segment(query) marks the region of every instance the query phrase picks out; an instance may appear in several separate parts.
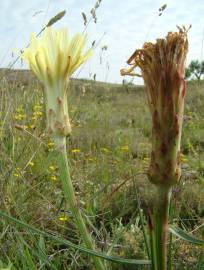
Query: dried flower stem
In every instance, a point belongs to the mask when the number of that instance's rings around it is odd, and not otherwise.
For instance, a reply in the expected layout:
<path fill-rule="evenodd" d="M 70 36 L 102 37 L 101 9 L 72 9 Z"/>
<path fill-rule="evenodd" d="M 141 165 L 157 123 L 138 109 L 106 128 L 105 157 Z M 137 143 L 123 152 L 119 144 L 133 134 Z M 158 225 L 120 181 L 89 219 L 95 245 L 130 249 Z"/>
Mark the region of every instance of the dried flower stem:
<path fill-rule="evenodd" d="M 178 27 L 179 31 L 172 33 L 170 31 L 165 39 L 157 39 L 155 44 L 149 42 L 144 44 L 143 48 L 134 52 L 127 62 L 131 67 L 128 69 L 121 69 L 121 75 L 141 76 L 134 72 L 135 67 L 140 67 L 145 84 L 148 102 L 152 118 L 152 146 L 151 161 L 148 174 L 149 180 L 156 186 L 157 192 L 157 196 L 154 201 L 153 216 L 150 220 L 150 232 L 153 270 L 167 270 L 167 243 L 168 215 L 171 190 L 171 187 L 178 182 L 181 176 L 180 157 L 180 146 L 183 118 L 184 100 L 186 89 L 184 77 L 185 69 L 185 62 L 188 49 L 187 29 Z"/>

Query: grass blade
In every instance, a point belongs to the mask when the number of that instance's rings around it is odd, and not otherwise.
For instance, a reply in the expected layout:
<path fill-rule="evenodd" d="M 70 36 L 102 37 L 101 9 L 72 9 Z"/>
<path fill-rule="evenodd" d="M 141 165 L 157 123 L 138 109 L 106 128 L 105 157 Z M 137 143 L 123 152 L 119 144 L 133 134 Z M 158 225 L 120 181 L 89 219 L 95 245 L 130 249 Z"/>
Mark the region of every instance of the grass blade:
<path fill-rule="evenodd" d="M 28 248 L 26 247 L 23 252 L 26 259 L 26 261 L 30 270 L 37 270 L 37 269 L 32 259 L 32 257 L 30 253 Z"/>
<path fill-rule="evenodd" d="M 202 240 L 198 239 L 191 235 L 179 228 L 171 225 L 170 227 L 169 225 L 169 232 L 170 232 L 180 238 L 188 242 L 198 245 L 200 245 L 204 247 L 204 240 Z"/>
<path fill-rule="evenodd" d="M 75 244 L 67 240 L 53 235 L 44 231 L 42 231 L 34 227 L 7 214 L 1 211 L 0 210 L 0 215 L 10 221 L 14 222 L 20 226 L 26 228 L 31 231 L 39 234 L 49 238 L 58 243 L 66 245 L 71 247 L 77 249 L 82 252 L 90 255 L 99 257 L 112 262 L 117 263 L 123 264 L 138 265 L 149 265 L 152 263 L 148 260 L 140 260 L 130 259 L 126 259 L 115 257 L 109 256 L 100 252 L 97 252 Z"/>

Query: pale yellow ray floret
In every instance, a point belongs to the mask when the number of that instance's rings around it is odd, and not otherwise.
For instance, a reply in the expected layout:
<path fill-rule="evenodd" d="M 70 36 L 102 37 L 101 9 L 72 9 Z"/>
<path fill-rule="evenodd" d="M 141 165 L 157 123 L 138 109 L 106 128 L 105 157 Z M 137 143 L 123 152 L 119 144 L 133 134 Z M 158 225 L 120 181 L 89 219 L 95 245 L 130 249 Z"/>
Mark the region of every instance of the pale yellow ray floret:
<path fill-rule="evenodd" d="M 93 53 L 92 49 L 85 50 L 86 40 L 86 36 L 79 33 L 76 34 L 71 38 L 67 28 L 63 28 L 59 30 L 55 30 L 48 26 L 44 31 L 41 37 L 37 38 L 35 34 L 31 34 L 30 43 L 29 47 L 23 52 L 22 57 L 24 59 L 29 63 L 30 68 L 44 85 L 45 102 L 46 106 L 47 124 L 48 131 L 56 138 L 60 136 L 67 136 L 71 131 L 71 127 L 68 114 L 67 93 L 68 84 L 70 76 L 77 70 L 77 68 L 89 59 Z"/>
<path fill-rule="evenodd" d="M 51 27 L 47 27 L 40 38 L 37 38 L 35 34 L 31 34 L 30 42 L 30 46 L 26 48 L 22 55 L 22 58 L 29 62 L 30 68 L 42 82 L 47 84 L 52 83 L 57 79 L 61 78 L 64 79 L 71 76 L 76 70 L 76 69 L 90 58 L 93 52 L 91 49 L 84 52 L 84 49 L 86 41 L 86 36 L 79 33 L 77 33 L 72 39 L 67 29 L 63 28 L 59 30 L 55 30 Z"/>

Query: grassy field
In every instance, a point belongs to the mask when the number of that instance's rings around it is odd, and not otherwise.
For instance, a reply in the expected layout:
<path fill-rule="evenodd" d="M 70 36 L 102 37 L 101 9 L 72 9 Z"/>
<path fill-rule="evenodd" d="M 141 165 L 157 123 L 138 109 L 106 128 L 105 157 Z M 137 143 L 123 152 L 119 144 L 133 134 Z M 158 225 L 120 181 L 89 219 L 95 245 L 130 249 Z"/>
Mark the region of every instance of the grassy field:
<path fill-rule="evenodd" d="M 80 204 L 97 244 L 105 253 L 126 258 L 134 258 L 143 259 L 147 258 L 138 208 L 141 206 L 143 216 L 154 198 L 154 187 L 148 182 L 146 171 L 148 167 L 151 148 L 151 120 L 146 102 L 144 88 L 131 85 L 116 85 L 84 80 L 72 80 L 69 98 L 69 110 L 72 121 L 73 132 L 68 141 L 68 153 L 72 177 Z M 40 229 L 55 233 L 75 243 L 80 243 L 80 239 L 75 231 L 71 214 L 67 206 L 64 202 L 60 186 L 58 170 L 53 149 L 53 143 L 46 134 L 45 127 L 42 87 L 28 72 L 6 72 L 1 72 L 0 99 L 0 199 L 1 209 L 13 216 Z M 173 190 L 173 198 L 170 217 L 171 223 L 179 226 L 201 239 L 204 237 L 204 108 L 204 84 L 192 82 L 187 85 L 187 93 L 182 141 L 182 149 L 183 173 L 181 181 Z M 64 245 L 57 244 L 48 239 L 33 233 L 2 218 L 0 218 L 0 270 L 7 266 L 12 265 L 10 269 L 56 269 L 85 270 L 91 269 L 86 260 L 86 255 Z M 200 248 L 173 237 L 173 261 L 175 270 L 179 269 L 199 270 L 204 269 L 204 250 Z M 108 269 L 140 269 L 132 266 L 121 266 L 109 263 Z"/>

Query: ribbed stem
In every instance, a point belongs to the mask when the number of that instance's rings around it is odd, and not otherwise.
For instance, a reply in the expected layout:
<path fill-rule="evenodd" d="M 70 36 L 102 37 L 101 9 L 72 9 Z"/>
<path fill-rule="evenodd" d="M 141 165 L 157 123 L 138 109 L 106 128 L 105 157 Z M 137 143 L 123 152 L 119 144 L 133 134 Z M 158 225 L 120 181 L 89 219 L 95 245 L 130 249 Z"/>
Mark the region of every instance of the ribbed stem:
<path fill-rule="evenodd" d="M 66 142 L 65 138 L 59 139 L 59 137 L 56 141 L 57 145 L 57 153 L 58 153 L 57 157 L 60 173 L 61 182 L 65 198 L 75 219 L 75 223 L 77 228 L 81 235 L 82 239 L 85 244 L 87 248 L 94 250 L 95 250 L 94 244 L 92 239 L 87 229 L 80 210 L 74 191 L 73 185 L 71 180 L 70 175 L 67 157 L 66 146 Z M 94 255 L 93 260 L 95 264 L 96 270 L 105 270 L 105 268 L 100 258 L 96 258 Z"/>
<path fill-rule="evenodd" d="M 167 270 L 167 249 L 168 227 L 169 205 L 170 203 L 171 189 L 168 187 L 157 186 L 157 198 L 155 198 L 155 203 L 153 211 L 152 228 L 152 244 L 152 257 L 153 263 L 152 261 L 153 269 L 156 270 Z"/>

